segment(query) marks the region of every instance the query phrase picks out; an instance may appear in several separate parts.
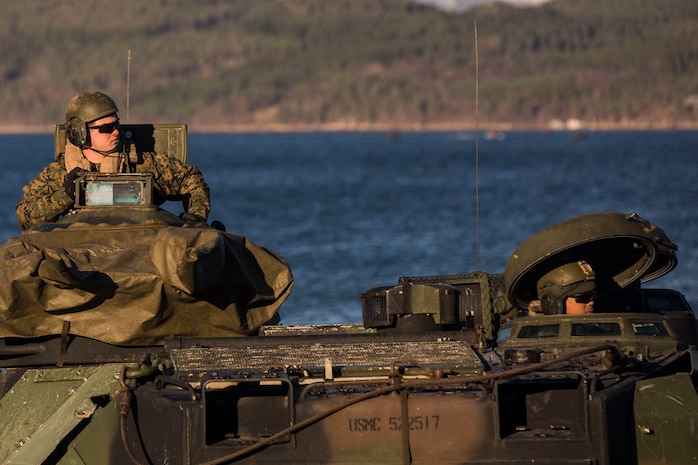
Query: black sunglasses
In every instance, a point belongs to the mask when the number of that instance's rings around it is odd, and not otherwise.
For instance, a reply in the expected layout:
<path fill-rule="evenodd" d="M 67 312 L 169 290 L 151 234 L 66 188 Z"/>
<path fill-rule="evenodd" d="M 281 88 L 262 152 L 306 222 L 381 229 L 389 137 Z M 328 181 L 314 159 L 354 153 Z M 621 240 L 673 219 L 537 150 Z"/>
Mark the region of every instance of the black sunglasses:
<path fill-rule="evenodd" d="M 592 292 L 588 292 L 571 296 L 573 298 L 574 298 L 577 303 L 583 303 L 585 304 L 595 300 L 595 291 L 590 291 Z"/>
<path fill-rule="evenodd" d="M 97 130 L 99 133 L 108 134 L 112 133 L 115 129 L 118 129 L 120 125 L 120 121 L 118 119 L 112 122 L 100 125 L 88 127 L 88 129 L 93 130 Z"/>

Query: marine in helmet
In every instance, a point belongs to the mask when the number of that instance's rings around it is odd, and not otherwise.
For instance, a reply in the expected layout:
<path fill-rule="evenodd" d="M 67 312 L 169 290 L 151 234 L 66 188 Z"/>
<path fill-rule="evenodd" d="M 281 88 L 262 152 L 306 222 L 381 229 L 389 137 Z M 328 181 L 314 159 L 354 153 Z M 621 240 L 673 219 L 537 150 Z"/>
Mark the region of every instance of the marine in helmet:
<path fill-rule="evenodd" d="M 595 274 L 591 266 L 586 261 L 579 261 L 566 264 L 552 270 L 540 278 L 537 283 L 537 292 L 540 303 L 540 310 L 545 314 L 580 314 L 593 313 L 594 302 L 596 291 Z"/>
<path fill-rule="evenodd" d="M 144 153 L 135 161 L 129 159 L 122 149 L 119 127 L 118 109 L 112 98 L 101 92 L 84 92 L 73 97 L 67 105 L 65 127 L 67 140 L 64 151 L 57 156 L 55 161 L 50 163 L 23 189 L 24 195 L 16 209 L 16 215 L 21 229 L 27 229 L 38 223 L 54 221 L 70 211 L 74 204 L 75 196 L 75 178 L 83 171 L 96 171 L 106 173 L 119 173 L 128 172 L 153 173 L 153 187 L 159 203 L 169 200 L 182 200 L 184 209 L 182 216 L 186 221 L 205 222 L 210 211 L 210 192 L 199 169 L 192 165 L 181 162 L 165 154 L 150 152 Z"/>

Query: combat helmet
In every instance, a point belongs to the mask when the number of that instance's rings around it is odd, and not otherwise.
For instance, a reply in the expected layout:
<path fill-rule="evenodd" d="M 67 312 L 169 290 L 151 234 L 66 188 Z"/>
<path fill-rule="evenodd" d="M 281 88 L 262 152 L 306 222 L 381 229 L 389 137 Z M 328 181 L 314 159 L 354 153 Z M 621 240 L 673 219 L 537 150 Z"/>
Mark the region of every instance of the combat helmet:
<path fill-rule="evenodd" d="M 85 92 L 78 94 L 71 99 L 66 108 L 66 122 L 65 126 L 67 139 L 76 146 L 82 147 L 90 145 L 89 132 L 86 124 L 99 119 L 117 113 L 118 109 L 112 98 L 101 92 L 93 91 L 95 92 Z"/>
<path fill-rule="evenodd" d="M 537 283 L 537 291 L 541 304 L 541 309 L 544 314 L 560 314 L 565 313 L 565 299 L 569 297 L 582 296 L 594 293 L 596 288 L 595 281 L 595 274 L 591 266 L 586 261 L 580 261 L 569 263 L 556 268 L 542 276 Z"/>

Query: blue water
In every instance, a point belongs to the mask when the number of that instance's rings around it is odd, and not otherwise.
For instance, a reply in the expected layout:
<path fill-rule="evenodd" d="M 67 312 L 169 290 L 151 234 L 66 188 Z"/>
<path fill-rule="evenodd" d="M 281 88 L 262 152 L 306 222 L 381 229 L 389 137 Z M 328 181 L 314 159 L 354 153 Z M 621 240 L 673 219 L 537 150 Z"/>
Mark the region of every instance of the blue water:
<path fill-rule="evenodd" d="M 212 218 L 222 221 L 230 232 L 242 235 L 281 254 L 291 265 L 296 281 L 295 289 L 282 308 L 283 324 L 360 322 L 361 316 L 360 292 L 375 286 L 395 284 L 399 276 L 461 273 L 481 269 L 494 273 L 502 272 L 510 253 L 531 234 L 559 220 L 585 213 L 604 211 L 634 212 L 663 228 L 678 246 L 679 265 L 671 274 L 650 283 L 649 287 L 672 287 L 686 294 L 693 306 L 698 309 L 698 229 L 696 200 L 698 196 L 698 131 L 643 132 L 591 132 L 581 139 L 568 132 L 510 132 L 502 140 L 487 140 L 481 135 L 476 143 L 474 132 L 403 133 L 392 142 L 383 133 L 193 134 L 189 136 L 189 161 L 199 166 L 212 190 Z M 19 233 L 13 211 L 24 185 L 53 157 L 52 135 L 0 137 L 0 190 L 6 206 L 0 210 L 0 242 Z M 181 211 L 180 205 L 166 205 L 177 214 Z"/>

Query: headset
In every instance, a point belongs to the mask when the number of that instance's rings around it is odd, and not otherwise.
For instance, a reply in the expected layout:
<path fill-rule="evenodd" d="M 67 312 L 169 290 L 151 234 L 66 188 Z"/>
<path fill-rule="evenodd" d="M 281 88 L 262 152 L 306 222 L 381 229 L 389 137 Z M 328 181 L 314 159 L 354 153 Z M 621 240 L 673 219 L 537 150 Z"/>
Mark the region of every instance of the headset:
<path fill-rule="evenodd" d="M 77 117 L 73 117 L 65 123 L 65 130 L 66 138 L 74 145 L 81 147 L 89 147 L 91 143 L 87 124 Z"/>
<path fill-rule="evenodd" d="M 553 315 L 566 313 L 563 304 L 565 299 L 559 296 L 554 296 L 548 293 L 543 293 L 540 298 L 541 308 L 542 313 L 546 315 Z"/>
<path fill-rule="evenodd" d="M 537 285 L 537 290 L 541 305 L 542 312 L 547 315 L 561 314 L 566 313 L 565 299 L 578 293 L 587 293 L 595 291 L 596 287 L 595 282 L 595 273 L 591 266 L 583 260 L 566 264 L 552 270 L 539 279 Z"/>

